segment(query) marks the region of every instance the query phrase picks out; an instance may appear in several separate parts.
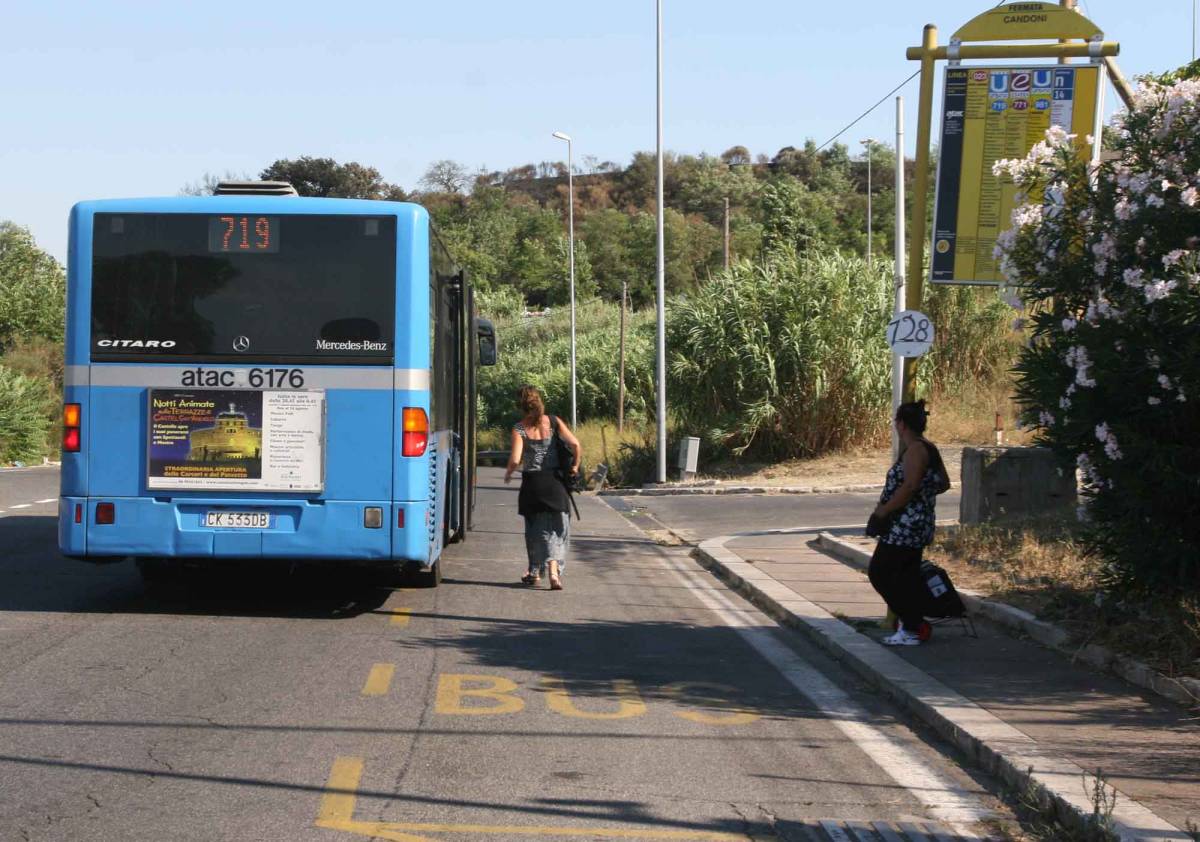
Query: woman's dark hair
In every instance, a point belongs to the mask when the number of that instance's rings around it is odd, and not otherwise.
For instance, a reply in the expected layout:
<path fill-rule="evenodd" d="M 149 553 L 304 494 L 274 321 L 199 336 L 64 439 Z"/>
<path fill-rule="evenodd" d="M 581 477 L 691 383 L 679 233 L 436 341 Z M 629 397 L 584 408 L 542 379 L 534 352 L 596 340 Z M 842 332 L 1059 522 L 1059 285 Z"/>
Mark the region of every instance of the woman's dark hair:
<path fill-rule="evenodd" d="M 901 404 L 897 409 L 895 419 L 903 422 L 910 429 L 919 435 L 925 431 L 929 414 L 924 399 L 914 402 Z"/>
<path fill-rule="evenodd" d="M 539 423 L 545 411 L 543 399 L 538 389 L 532 385 L 526 384 L 517 389 L 516 400 L 517 405 L 524 417 L 530 417 Z"/>

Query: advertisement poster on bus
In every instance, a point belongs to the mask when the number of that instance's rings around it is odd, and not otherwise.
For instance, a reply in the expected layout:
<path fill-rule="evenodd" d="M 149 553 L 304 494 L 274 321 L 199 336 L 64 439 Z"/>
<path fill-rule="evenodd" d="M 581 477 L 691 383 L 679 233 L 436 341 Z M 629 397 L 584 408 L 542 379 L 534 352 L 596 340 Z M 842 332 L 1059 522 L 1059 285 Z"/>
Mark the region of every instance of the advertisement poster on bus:
<path fill-rule="evenodd" d="M 148 488 L 186 490 L 320 491 L 323 487 L 324 392 L 315 391 L 206 390 L 151 389 L 149 402 L 148 449 Z"/>
<path fill-rule="evenodd" d="M 933 283 L 968 284 L 998 284 L 1004 281 L 993 253 L 997 237 L 1010 227 L 1018 190 L 1009 177 L 993 175 L 993 165 L 999 160 L 1025 157 L 1050 126 L 1058 126 L 1075 135 L 1075 143 L 1082 148 L 1099 135 L 1103 70 L 1099 65 L 1054 65 L 1035 67 L 951 67 L 946 70 L 930 275 Z"/>

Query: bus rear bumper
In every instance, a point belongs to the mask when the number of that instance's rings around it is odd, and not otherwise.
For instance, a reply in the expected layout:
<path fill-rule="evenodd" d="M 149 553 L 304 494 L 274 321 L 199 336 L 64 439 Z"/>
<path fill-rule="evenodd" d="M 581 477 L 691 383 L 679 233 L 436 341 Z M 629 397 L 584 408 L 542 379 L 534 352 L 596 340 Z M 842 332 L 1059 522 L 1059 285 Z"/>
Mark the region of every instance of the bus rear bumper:
<path fill-rule="evenodd" d="M 59 547 L 64 556 L 97 560 L 133 556 L 199 558 L 279 558 L 375 561 L 414 561 L 427 564 L 429 559 L 428 504 L 386 501 L 323 501 L 235 500 L 205 501 L 197 499 L 161 500 L 150 498 L 91 498 L 61 497 L 59 517 Z M 218 511 L 268 513 L 270 520 L 268 528 L 222 528 L 205 526 L 206 514 Z M 100 523 L 97 511 L 100 502 L 113 504 L 112 523 Z M 377 527 L 371 509 L 381 509 Z"/>

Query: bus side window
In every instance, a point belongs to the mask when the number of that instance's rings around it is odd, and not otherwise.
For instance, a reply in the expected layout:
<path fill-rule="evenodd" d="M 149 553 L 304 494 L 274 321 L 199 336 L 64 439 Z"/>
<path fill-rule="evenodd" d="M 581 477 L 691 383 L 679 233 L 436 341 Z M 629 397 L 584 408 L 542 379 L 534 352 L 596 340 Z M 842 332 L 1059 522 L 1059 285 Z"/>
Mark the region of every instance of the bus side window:
<path fill-rule="evenodd" d="M 496 336 L 493 324 L 490 320 L 479 318 L 475 320 L 479 349 L 479 363 L 483 366 L 492 366 L 497 363 L 498 353 Z"/>

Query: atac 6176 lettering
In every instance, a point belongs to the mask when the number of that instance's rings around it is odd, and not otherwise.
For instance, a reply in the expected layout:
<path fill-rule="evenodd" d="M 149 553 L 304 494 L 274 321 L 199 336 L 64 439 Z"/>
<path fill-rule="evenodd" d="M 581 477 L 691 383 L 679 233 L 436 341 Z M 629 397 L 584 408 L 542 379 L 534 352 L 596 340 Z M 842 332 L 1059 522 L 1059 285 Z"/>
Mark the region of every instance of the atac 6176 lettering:
<path fill-rule="evenodd" d="M 207 369 L 198 367 L 194 369 L 184 369 L 181 373 L 180 385 L 186 387 L 226 388 L 247 386 L 251 388 L 284 389 L 303 389 L 305 384 L 304 370 L 292 368 L 252 368 L 245 370 L 219 369 Z"/>

